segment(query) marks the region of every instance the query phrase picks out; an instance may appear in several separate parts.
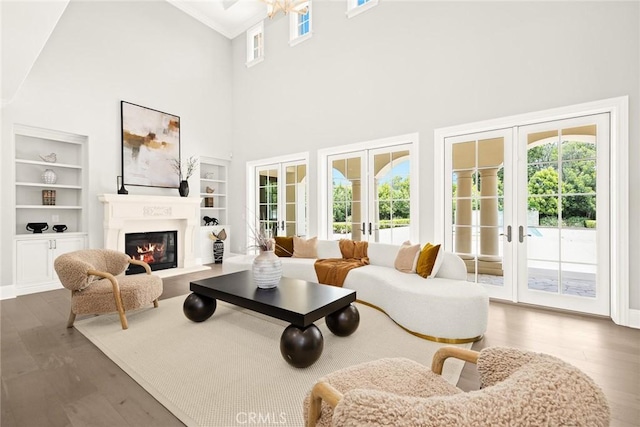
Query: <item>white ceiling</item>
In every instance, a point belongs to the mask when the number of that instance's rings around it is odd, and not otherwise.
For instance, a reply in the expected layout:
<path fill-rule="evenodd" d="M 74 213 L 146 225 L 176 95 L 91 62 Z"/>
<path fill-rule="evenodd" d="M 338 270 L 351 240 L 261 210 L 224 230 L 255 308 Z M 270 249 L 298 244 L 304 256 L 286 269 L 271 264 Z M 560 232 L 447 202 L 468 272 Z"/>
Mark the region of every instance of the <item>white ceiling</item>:
<path fill-rule="evenodd" d="M 227 37 L 232 39 L 241 34 L 258 22 L 267 17 L 267 10 L 266 3 L 260 0 L 167 0 L 169 3 L 218 32 Z"/>

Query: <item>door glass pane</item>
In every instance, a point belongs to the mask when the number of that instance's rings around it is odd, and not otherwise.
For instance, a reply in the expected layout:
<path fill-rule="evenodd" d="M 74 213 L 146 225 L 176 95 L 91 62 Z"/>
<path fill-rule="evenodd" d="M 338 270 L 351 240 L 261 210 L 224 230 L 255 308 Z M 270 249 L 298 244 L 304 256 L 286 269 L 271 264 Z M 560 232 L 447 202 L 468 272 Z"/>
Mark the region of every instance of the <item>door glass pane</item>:
<path fill-rule="evenodd" d="M 503 273 L 503 247 L 502 243 L 504 200 L 504 137 L 499 137 L 458 143 L 452 146 L 452 159 L 454 173 L 452 183 L 452 191 L 454 202 L 453 228 L 454 232 L 454 250 L 466 262 L 469 281 L 477 282 L 500 287 L 504 286 Z"/>
<path fill-rule="evenodd" d="M 452 166 L 453 172 L 452 183 L 453 205 L 453 249 L 465 262 L 468 274 L 468 281 L 476 282 L 476 263 L 474 239 L 472 227 L 473 221 L 473 197 L 474 179 L 476 168 L 476 140 L 457 143 L 452 146 Z"/>
<path fill-rule="evenodd" d="M 288 236 L 306 236 L 306 220 L 307 216 L 306 209 L 306 165 L 287 165 L 285 168 L 285 175 L 284 204 L 284 229 L 279 229 L 279 233 Z"/>
<path fill-rule="evenodd" d="M 559 273 L 559 239 L 560 233 L 558 227 L 559 203 L 558 156 L 558 130 L 552 130 L 528 134 L 527 167 L 528 187 L 527 222 L 528 229 L 527 233 L 532 235 L 526 237 L 527 252 L 528 289 L 553 293 L 558 293 Z"/>
<path fill-rule="evenodd" d="M 360 204 L 361 196 L 361 173 L 360 171 L 361 161 L 360 157 L 333 159 L 331 163 L 332 177 L 332 233 L 331 237 L 335 240 L 343 238 L 357 240 L 361 240 L 362 234 L 360 230 L 361 216 Z"/>
<path fill-rule="evenodd" d="M 527 249 L 528 283 L 528 289 L 556 293 L 558 292 L 559 274 L 560 229 L 558 227 L 558 212 L 559 200 L 557 195 L 550 195 L 532 196 L 530 191 L 528 201 L 528 233 L 531 235 L 526 237 Z M 551 193 L 558 191 L 553 188 L 547 191 Z M 531 191 L 531 181 L 529 181 L 529 187 Z M 549 169 L 555 171 L 555 168 Z"/>
<path fill-rule="evenodd" d="M 478 225 L 478 251 L 477 249 L 478 282 L 496 286 L 504 286 L 502 262 L 502 241 L 500 237 L 504 207 L 501 203 L 504 189 L 504 137 L 484 139 L 478 140 L 478 168 L 476 186 L 479 199 L 474 205 L 477 212 L 475 220 Z"/>
<path fill-rule="evenodd" d="M 269 235 L 273 236 L 277 235 L 278 216 L 277 218 L 278 186 L 278 167 L 268 168 L 258 169 L 257 173 L 258 177 L 258 209 L 259 215 L 258 220 L 260 229 L 265 230 Z"/>
<path fill-rule="evenodd" d="M 528 207 L 529 229 L 527 238 L 528 288 L 551 293 L 590 297 L 595 297 L 597 255 L 596 234 L 596 125 L 589 125 L 567 129 L 557 129 L 528 135 Z"/>
<path fill-rule="evenodd" d="M 503 248 L 500 236 L 502 230 L 503 206 L 501 206 L 501 198 L 503 194 L 504 184 L 503 180 L 504 174 L 504 137 L 490 138 L 477 141 L 478 162 L 477 183 L 477 193 L 479 193 L 479 199 L 476 204 L 477 214 L 477 223 L 479 227 L 479 243 L 477 252 L 478 278 L 479 282 L 497 286 L 503 286 Z"/>
<path fill-rule="evenodd" d="M 374 176 L 373 185 L 374 208 L 372 230 L 373 241 L 394 244 L 400 244 L 409 239 L 410 219 L 410 159 L 408 150 L 400 150 L 373 155 Z"/>

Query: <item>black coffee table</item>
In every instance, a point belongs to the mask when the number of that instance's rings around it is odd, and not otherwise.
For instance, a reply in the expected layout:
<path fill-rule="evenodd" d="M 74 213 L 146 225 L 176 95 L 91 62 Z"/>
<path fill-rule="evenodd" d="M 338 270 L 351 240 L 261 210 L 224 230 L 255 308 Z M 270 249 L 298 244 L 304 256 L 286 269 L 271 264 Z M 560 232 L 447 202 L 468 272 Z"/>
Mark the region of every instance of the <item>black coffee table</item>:
<path fill-rule="evenodd" d="M 190 282 L 190 289 L 193 293 L 186 298 L 183 307 L 186 317 L 195 322 L 201 322 L 212 316 L 216 309 L 217 299 L 291 323 L 283 332 L 280 341 L 280 349 L 285 361 L 298 368 L 308 367 L 320 357 L 323 349 L 323 337 L 321 332 L 313 322 L 324 317 L 329 330 L 337 336 L 350 336 L 359 326 L 359 314 L 357 308 L 352 304 L 356 299 L 356 292 L 352 290 L 309 282 L 292 278 L 282 277 L 278 286 L 271 289 L 260 289 L 255 285 L 250 270 Z"/>

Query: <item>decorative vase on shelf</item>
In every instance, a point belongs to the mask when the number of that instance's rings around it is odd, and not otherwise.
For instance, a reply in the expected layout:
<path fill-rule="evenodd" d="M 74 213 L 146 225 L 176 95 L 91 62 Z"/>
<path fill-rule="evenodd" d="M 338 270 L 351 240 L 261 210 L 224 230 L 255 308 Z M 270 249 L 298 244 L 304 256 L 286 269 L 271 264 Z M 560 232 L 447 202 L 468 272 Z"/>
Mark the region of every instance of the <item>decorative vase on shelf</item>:
<path fill-rule="evenodd" d="M 179 193 L 181 197 L 187 197 L 189 193 L 189 185 L 187 180 L 181 180 L 179 186 Z"/>
<path fill-rule="evenodd" d="M 224 242 L 221 240 L 217 240 L 213 242 L 213 246 L 214 264 L 218 264 L 223 262 L 224 250 Z"/>
<path fill-rule="evenodd" d="M 265 289 L 275 288 L 278 284 L 282 275 L 282 262 L 272 249 L 271 251 L 261 251 L 259 255 L 253 260 L 252 270 L 254 281 L 258 288 Z"/>
<path fill-rule="evenodd" d="M 54 171 L 50 169 L 46 169 L 42 175 L 42 179 L 45 184 L 55 184 L 57 180 L 57 175 Z"/>

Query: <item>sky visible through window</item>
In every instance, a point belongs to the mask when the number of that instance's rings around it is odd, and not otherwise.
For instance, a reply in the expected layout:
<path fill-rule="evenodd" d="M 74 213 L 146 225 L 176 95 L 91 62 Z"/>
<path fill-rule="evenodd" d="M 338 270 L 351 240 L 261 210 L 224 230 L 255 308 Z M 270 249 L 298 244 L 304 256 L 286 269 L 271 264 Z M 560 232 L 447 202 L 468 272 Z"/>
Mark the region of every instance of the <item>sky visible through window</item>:
<path fill-rule="evenodd" d="M 307 34 L 309 31 L 309 11 L 307 11 L 307 13 L 303 15 L 299 15 L 298 23 L 299 27 L 299 35 L 301 36 Z"/>

